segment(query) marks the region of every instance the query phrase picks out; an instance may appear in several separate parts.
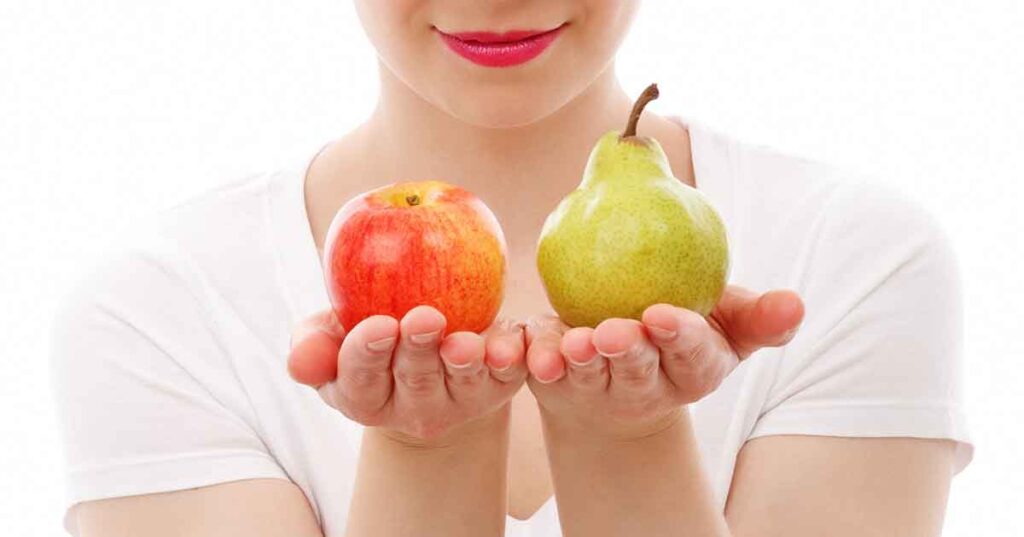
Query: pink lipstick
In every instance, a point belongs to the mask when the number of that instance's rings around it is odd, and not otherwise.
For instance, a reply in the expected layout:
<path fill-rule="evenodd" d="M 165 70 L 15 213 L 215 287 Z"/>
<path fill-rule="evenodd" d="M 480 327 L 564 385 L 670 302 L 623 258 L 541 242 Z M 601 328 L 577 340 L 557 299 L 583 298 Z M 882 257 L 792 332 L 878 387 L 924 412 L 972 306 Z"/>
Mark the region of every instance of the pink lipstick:
<path fill-rule="evenodd" d="M 537 57 L 552 45 L 566 25 L 564 24 L 550 30 L 519 30 L 501 33 L 487 32 L 473 32 L 447 33 L 437 30 L 441 38 L 451 50 L 470 61 L 484 67 L 510 67 L 526 63 Z"/>

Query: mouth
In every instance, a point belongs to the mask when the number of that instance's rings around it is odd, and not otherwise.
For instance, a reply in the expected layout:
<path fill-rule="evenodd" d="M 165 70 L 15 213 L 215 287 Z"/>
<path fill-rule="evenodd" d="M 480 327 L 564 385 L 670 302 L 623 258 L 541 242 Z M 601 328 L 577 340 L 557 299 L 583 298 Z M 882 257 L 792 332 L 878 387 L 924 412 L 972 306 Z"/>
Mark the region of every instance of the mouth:
<path fill-rule="evenodd" d="M 555 28 L 547 30 L 517 30 L 500 33 L 482 31 L 447 33 L 434 28 L 451 51 L 476 64 L 487 67 L 510 67 L 524 64 L 538 57 L 554 43 L 568 23 L 565 23 Z"/>

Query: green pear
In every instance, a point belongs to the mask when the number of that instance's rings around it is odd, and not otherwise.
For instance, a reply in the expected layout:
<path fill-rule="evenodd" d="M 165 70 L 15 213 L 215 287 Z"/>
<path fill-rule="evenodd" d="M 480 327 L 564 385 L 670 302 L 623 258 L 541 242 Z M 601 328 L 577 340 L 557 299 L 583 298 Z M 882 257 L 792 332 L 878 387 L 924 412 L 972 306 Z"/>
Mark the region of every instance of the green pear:
<path fill-rule="evenodd" d="M 601 137 L 591 153 L 580 186 L 561 201 L 546 220 L 538 243 L 537 264 L 549 301 L 562 320 L 570 326 L 595 326 L 607 318 L 640 318 L 646 307 L 665 302 L 708 316 L 724 291 L 730 267 L 726 231 L 719 215 L 703 194 L 675 177 L 661 145 L 654 139 L 635 135 L 637 123 L 646 104 L 658 97 L 657 85 L 651 85 L 636 102 L 624 133 L 610 132 Z"/>

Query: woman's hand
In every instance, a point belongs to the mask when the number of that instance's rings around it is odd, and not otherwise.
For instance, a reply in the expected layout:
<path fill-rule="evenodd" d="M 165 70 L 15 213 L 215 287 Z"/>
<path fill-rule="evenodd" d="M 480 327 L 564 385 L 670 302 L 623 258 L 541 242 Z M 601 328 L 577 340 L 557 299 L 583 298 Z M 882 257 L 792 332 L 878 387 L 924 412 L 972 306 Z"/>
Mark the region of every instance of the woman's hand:
<path fill-rule="evenodd" d="M 652 434 L 672 424 L 683 405 L 694 402 L 711 393 L 740 362 L 761 347 L 784 345 L 792 338 L 803 318 L 803 303 L 795 292 L 780 289 L 760 295 L 736 286 L 728 286 L 721 300 L 707 319 L 692 311 L 664 304 L 651 306 L 642 314 L 642 322 L 628 319 L 608 319 L 596 327 L 567 329 L 557 318 L 549 317 L 531 320 L 527 327 L 527 361 L 531 376 L 529 384 L 538 401 L 547 422 L 620 438 L 632 438 Z"/>
<path fill-rule="evenodd" d="M 415 445 L 445 444 L 457 430 L 470 429 L 506 405 L 526 378 L 522 327 L 508 322 L 498 322 L 483 334 L 456 332 L 442 338 L 446 324 L 446 318 L 433 307 L 421 306 L 408 312 L 400 321 L 388 316 L 376 316 L 363 320 L 346 335 L 332 311 L 323 312 L 304 321 L 294 331 L 288 365 L 290 374 L 296 381 L 314 387 L 326 403 L 360 424 L 376 427 L 395 439 Z"/>

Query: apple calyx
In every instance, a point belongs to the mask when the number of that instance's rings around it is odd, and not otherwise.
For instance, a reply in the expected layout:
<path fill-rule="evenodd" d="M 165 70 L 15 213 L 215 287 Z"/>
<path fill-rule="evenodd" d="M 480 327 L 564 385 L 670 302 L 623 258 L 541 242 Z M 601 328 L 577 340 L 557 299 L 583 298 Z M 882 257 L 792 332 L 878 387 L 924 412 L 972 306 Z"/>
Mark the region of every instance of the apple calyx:
<path fill-rule="evenodd" d="M 405 201 L 409 206 L 414 207 L 421 204 L 421 197 L 417 194 L 413 194 L 406 196 Z"/>

